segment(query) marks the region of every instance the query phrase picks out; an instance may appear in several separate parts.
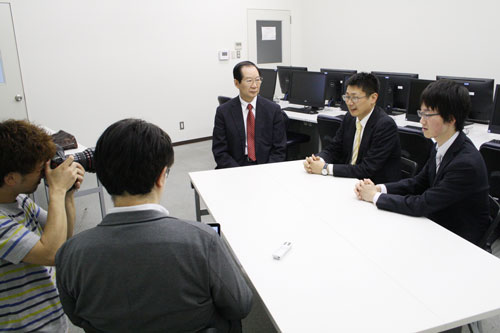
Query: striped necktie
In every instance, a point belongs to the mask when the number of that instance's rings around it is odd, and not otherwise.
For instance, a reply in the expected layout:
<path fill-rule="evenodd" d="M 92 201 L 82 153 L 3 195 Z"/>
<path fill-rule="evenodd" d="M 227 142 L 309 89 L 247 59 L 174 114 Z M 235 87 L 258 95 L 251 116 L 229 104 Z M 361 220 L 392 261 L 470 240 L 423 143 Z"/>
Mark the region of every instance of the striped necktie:
<path fill-rule="evenodd" d="M 355 143 L 353 149 L 351 163 L 353 165 L 355 165 L 358 157 L 358 153 L 361 139 L 361 136 L 362 126 L 359 120 L 358 121 L 357 119 L 356 124 Z"/>

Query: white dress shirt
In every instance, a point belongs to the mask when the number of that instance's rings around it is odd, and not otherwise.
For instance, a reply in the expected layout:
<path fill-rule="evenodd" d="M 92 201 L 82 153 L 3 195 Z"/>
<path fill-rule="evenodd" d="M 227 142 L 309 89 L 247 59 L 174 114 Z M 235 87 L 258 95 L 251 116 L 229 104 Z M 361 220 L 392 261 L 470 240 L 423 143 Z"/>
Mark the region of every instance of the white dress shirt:
<path fill-rule="evenodd" d="M 243 116 L 244 125 L 245 133 L 245 155 L 248 155 L 247 140 L 247 128 L 248 104 L 252 104 L 252 112 L 254 116 L 255 119 L 256 117 L 256 104 L 257 96 L 249 103 L 245 101 L 239 95 L 239 97 L 241 104 Z"/>
<path fill-rule="evenodd" d="M 170 215 L 169 214 L 168 210 L 164 207 L 158 204 L 143 204 L 139 205 L 129 206 L 118 207 L 114 207 L 109 209 L 108 214 L 120 213 L 127 212 L 139 211 L 148 210 L 156 210 L 165 213 L 166 215 Z"/>

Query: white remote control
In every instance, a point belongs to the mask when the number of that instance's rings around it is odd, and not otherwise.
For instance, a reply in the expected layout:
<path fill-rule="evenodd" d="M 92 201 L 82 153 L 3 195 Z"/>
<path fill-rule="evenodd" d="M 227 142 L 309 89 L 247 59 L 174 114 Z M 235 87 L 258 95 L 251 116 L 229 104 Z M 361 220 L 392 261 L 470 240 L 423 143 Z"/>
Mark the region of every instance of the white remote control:
<path fill-rule="evenodd" d="M 291 242 L 286 242 L 281 245 L 279 249 L 276 250 L 273 254 L 273 258 L 277 260 L 279 260 L 290 250 L 291 246 Z"/>

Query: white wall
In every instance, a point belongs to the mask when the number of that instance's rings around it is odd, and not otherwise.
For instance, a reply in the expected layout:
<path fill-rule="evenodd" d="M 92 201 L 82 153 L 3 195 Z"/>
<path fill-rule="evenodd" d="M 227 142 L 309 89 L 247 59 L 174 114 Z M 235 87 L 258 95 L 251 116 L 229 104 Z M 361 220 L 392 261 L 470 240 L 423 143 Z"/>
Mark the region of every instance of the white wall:
<path fill-rule="evenodd" d="M 339 1 L 317 0 L 304 3 L 302 13 L 303 22 L 312 22 L 303 25 L 304 35 L 303 48 L 308 51 L 303 53 L 303 59 L 311 69 L 317 70 L 322 67 L 353 69 L 368 71 L 389 71 L 419 73 L 421 78 L 434 79 L 436 75 L 445 75 L 493 78 L 500 84 L 500 21 L 498 17 L 500 10 L 500 2 L 493 0 L 478 0 L 474 1 L 456 0 L 378 0 Z"/>
<path fill-rule="evenodd" d="M 15 28 L 29 116 L 30 120 L 57 130 L 62 128 L 73 134 L 86 146 L 93 146 L 101 132 L 112 122 L 127 117 L 143 118 L 157 124 L 169 133 L 174 142 L 211 136 L 218 95 L 236 96 L 237 92 L 232 83 L 232 67 L 247 56 L 247 8 L 268 9 L 287 9 L 296 14 L 300 0 L 261 0 L 245 1 L 223 0 L 206 1 L 200 0 L 139 0 L 135 1 L 119 0 L 11 0 Z M 233 49 L 236 41 L 243 42 L 242 59 L 218 62 L 217 51 L 221 49 Z M 300 60 L 300 17 L 292 25 L 292 40 L 296 34 L 296 42 L 292 42 L 292 60 Z M 179 131 L 179 121 L 185 121 L 185 130 Z"/>
<path fill-rule="evenodd" d="M 247 57 L 247 9 L 288 9 L 292 15 L 292 64 L 308 66 L 313 71 L 322 67 L 419 73 L 421 78 L 434 78 L 436 74 L 493 78 L 500 84 L 500 45 L 499 41 L 500 21 L 496 17 L 500 11 L 500 2 L 493 0 L 466 1 L 462 0 L 378 0 L 339 1 L 335 0 L 211 0 L 135 0 L 11 0 L 29 116 L 31 120 L 55 129 L 62 128 L 74 134 L 84 145 L 93 146 L 100 133 L 112 122 L 125 117 L 143 118 L 158 124 L 169 133 L 174 142 L 211 136 L 217 95 L 235 96 L 237 92 L 232 83 L 232 68 L 238 60 L 218 62 L 217 50 L 234 48 L 234 42 L 243 41 L 242 60 Z M 179 121 L 185 121 L 185 130 L 179 131 Z"/>

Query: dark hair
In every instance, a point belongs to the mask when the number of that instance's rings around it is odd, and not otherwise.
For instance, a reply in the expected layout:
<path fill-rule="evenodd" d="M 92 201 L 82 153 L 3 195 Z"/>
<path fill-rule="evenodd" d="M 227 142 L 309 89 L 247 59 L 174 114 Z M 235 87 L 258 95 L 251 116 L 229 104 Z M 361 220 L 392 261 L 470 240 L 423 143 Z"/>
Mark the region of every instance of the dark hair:
<path fill-rule="evenodd" d="M 40 162 L 44 162 L 53 157 L 56 151 L 56 147 L 50 135 L 42 128 L 23 120 L 16 120 L 10 119 L 0 123 L 0 186 L 3 186 L 5 176 L 11 172 L 17 172 L 23 175 L 33 172 Z"/>
<path fill-rule="evenodd" d="M 364 72 L 360 72 L 352 75 L 346 82 L 346 86 L 354 86 L 359 88 L 369 96 L 375 93 L 379 93 L 379 81 L 377 77 L 373 74 Z"/>
<path fill-rule="evenodd" d="M 240 84 L 243 77 L 243 75 L 241 71 L 242 67 L 251 66 L 255 67 L 258 71 L 260 76 L 261 74 L 260 70 L 253 62 L 247 61 L 243 61 L 239 63 L 235 65 L 235 66 L 233 69 L 233 76 Z"/>
<path fill-rule="evenodd" d="M 174 161 L 174 153 L 170 137 L 162 129 L 155 125 L 139 119 L 123 119 L 109 126 L 98 139 L 95 150 L 95 158 L 96 172 L 98 177 L 110 195 L 122 195 L 126 193 L 133 195 L 146 194 L 150 193 L 157 179 L 166 165 L 169 169 Z"/>
<path fill-rule="evenodd" d="M 458 132 L 463 129 L 465 120 L 471 109 L 471 102 L 468 90 L 463 86 L 449 79 L 442 79 L 431 83 L 423 90 L 420 100 L 420 104 L 424 104 L 430 108 L 437 111 L 446 122 L 450 122 L 452 117 L 456 119 L 455 128 Z"/>

